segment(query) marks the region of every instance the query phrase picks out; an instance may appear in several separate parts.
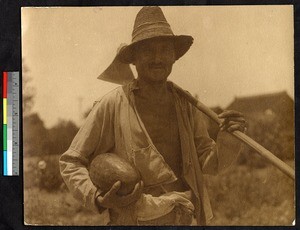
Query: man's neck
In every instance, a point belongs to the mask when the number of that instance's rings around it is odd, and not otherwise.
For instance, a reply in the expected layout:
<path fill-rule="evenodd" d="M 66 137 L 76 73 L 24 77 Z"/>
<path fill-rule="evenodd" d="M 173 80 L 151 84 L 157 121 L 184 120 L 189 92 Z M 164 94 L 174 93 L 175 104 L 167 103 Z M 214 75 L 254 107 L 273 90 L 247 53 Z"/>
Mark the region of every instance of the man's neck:
<path fill-rule="evenodd" d="M 153 83 L 154 82 L 148 82 L 142 79 L 138 78 L 139 91 L 139 95 L 144 98 L 148 98 L 152 100 L 162 100 L 168 96 L 168 91 L 167 82 L 165 81 L 161 82 L 157 82 Z"/>

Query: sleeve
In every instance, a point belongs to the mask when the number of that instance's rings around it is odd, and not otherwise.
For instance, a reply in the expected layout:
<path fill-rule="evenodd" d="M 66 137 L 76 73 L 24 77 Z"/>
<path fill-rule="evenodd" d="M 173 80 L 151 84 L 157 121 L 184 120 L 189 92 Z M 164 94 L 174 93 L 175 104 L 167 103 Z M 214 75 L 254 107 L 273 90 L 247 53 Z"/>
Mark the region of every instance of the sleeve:
<path fill-rule="evenodd" d="M 229 168 L 236 159 L 242 148 L 240 141 L 235 138 L 231 134 L 222 131 L 218 133 L 216 142 L 210 138 L 207 130 L 207 126 L 205 121 L 204 114 L 196 109 L 194 109 L 194 137 L 196 149 L 201 167 L 204 174 L 208 174 L 215 175 L 224 171 Z"/>
<path fill-rule="evenodd" d="M 218 173 L 218 151 L 217 146 L 213 139 L 210 138 L 207 129 L 205 118 L 202 112 L 194 108 L 192 108 L 193 112 L 194 124 L 194 140 L 197 153 L 200 165 L 204 174 L 210 174 L 214 175 Z"/>
<path fill-rule="evenodd" d="M 225 131 L 220 131 L 217 136 L 217 140 L 216 140 L 218 152 L 218 172 L 221 173 L 225 171 L 235 162 L 239 154 L 242 150 L 243 148 L 243 144 L 237 139 L 229 133 Z"/>
<path fill-rule="evenodd" d="M 101 194 L 101 190 L 95 187 L 90 178 L 89 175 L 88 169 L 90 161 L 94 155 L 106 152 L 114 148 L 114 102 L 108 98 L 105 98 L 95 103 L 83 126 L 82 126 L 73 140 L 68 150 L 61 156 L 59 161 L 61 174 L 67 186 L 75 198 L 81 202 L 86 208 L 98 212 L 103 210 L 99 210 L 95 203 L 95 199 Z"/>

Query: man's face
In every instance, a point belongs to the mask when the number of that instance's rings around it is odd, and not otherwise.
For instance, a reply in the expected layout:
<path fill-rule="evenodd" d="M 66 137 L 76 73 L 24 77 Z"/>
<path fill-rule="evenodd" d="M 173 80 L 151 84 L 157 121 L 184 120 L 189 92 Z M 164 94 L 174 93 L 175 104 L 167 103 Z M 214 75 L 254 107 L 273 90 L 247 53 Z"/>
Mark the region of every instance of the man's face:
<path fill-rule="evenodd" d="M 146 81 L 153 83 L 158 83 L 165 82 L 172 70 L 172 67 L 175 61 L 175 53 L 174 44 L 171 39 L 162 38 L 153 39 L 144 41 L 138 44 L 137 45 L 134 50 L 134 64 L 138 73 L 138 77 Z"/>

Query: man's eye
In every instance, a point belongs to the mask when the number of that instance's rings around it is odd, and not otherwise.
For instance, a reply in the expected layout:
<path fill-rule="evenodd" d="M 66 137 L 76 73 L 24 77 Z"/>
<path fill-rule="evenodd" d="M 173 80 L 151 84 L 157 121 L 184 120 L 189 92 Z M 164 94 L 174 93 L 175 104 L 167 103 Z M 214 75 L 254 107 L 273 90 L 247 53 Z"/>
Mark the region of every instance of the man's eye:
<path fill-rule="evenodd" d="M 144 49 L 142 52 L 143 54 L 148 56 L 152 54 L 152 51 L 149 49 Z"/>
<path fill-rule="evenodd" d="M 149 50 L 144 50 L 144 53 L 149 53 L 150 55 L 151 51 L 152 50 L 147 49 Z"/>
<path fill-rule="evenodd" d="M 172 47 L 166 46 L 167 47 L 163 47 L 162 50 L 166 52 L 172 52 Z"/>

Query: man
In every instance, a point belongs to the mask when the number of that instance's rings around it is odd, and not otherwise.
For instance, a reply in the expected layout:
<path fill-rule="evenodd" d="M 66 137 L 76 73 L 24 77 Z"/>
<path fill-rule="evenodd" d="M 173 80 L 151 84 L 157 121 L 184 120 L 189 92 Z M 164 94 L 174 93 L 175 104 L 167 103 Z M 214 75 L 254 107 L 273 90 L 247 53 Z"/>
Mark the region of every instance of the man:
<path fill-rule="evenodd" d="M 61 173 L 67 185 L 76 198 L 82 201 L 83 205 L 98 212 L 109 208 L 111 224 L 147 224 L 151 225 L 176 224 L 191 224 L 190 213 L 196 218 L 198 225 L 204 225 L 212 216 L 208 196 L 203 179 L 203 173 L 215 174 L 230 163 L 223 163 L 224 156 L 218 153 L 216 144 L 208 135 L 202 113 L 198 111 L 182 97 L 178 93 L 172 83 L 166 80 L 172 71 L 173 64 L 188 51 L 193 41 L 192 36 L 175 36 L 159 7 L 143 7 L 137 15 L 132 36 L 132 43 L 119 51 L 117 58 L 124 63 L 135 65 L 139 77 L 128 84 L 114 90 L 96 102 L 85 123 L 74 139 L 69 149 L 60 158 Z M 142 181 L 137 184 L 133 192 L 126 196 L 118 196 L 117 192 L 121 185 L 117 181 L 107 193 L 103 193 L 100 188 L 96 188 L 89 178 L 88 167 L 91 160 L 97 155 L 105 152 L 112 152 L 126 159 L 134 165 L 141 175 Z M 245 119 L 241 113 L 234 111 L 226 111 L 218 116 L 224 120 L 220 128 L 231 132 L 235 130 L 245 131 Z M 130 221 L 124 213 L 133 213 L 133 217 Z M 236 142 L 232 141 L 233 149 L 237 151 Z M 219 132 L 219 136 L 230 135 L 223 132 Z"/>

